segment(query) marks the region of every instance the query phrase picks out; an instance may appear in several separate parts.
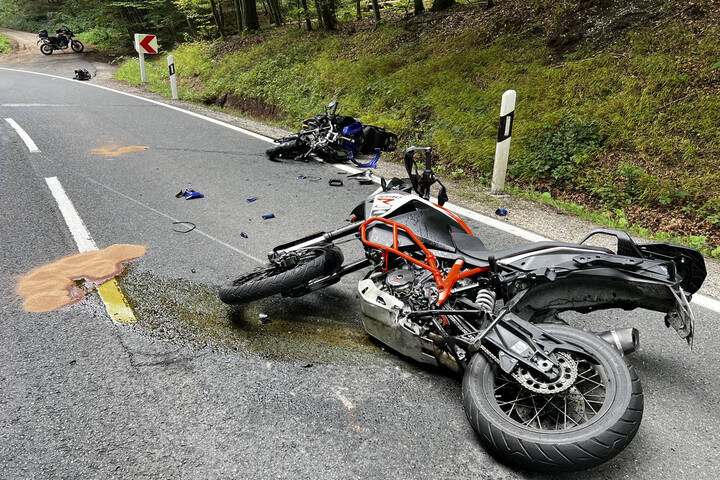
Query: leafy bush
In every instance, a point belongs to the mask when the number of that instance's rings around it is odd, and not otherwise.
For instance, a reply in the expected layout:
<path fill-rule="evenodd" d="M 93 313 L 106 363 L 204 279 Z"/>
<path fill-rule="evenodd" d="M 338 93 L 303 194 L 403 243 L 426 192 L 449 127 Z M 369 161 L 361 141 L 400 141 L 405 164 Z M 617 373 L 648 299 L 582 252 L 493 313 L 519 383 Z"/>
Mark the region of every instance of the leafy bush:
<path fill-rule="evenodd" d="M 5 36 L 1 34 L 0 35 L 0 54 L 6 53 L 9 51 L 10 45 L 10 39 Z"/>
<path fill-rule="evenodd" d="M 531 181 L 544 180 L 555 186 L 578 185 L 577 180 L 578 175 L 588 164 L 602 147 L 604 139 L 600 133 L 597 121 L 589 121 L 573 116 L 566 116 L 557 126 L 548 130 L 538 139 L 526 146 L 526 154 L 513 163 L 512 174 L 518 178 Z"/>

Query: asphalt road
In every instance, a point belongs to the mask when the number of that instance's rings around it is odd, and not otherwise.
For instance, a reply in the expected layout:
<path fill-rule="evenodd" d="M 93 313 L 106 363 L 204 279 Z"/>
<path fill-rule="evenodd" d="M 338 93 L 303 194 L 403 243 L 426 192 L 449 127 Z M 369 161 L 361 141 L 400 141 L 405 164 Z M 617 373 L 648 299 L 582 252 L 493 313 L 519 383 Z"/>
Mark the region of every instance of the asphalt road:
<path fill-rule="evenodd" d="M 271 299 L 238 309 L 228 308 L 215 298 L 216 286 L 252 267 L 276 244 L 309 232 L 343 225 L 351 209 L 374 189 L 347 182 L 345 188 L 328 187 L 327 179 L 344 177 L 334 167 L 317 163 L 271 163 L 263 157 L 266 142 L 177 111 L 78 82 L 0 69 L 0 118 L 13 118 L 41 149 L 32 154 L 6 121 L 0 120 L 0 178 L 3 275 L 0 284 L 3 325 L 0 329 L 0 478 L 543 478 L 506 468 L 483 451 L 461 408 L 459 379 L 440 371 L 422 368 L 382 349 L 362 332 L 354 279 L 299 300 Z M 692 351 L 662 324 L 662 315 L 650 312 L 608 312 L 569 317 L 576 326 L 601 330 L 611 326 L 638 326 L 644 339 L 641 350 L 632 356 L 645 386 L 646 412 L 639 434 L 626 451 L 604 466 L 581 474 L 586 478 L 720 478 L 718 443 L 720 350 L 716 313 L 697 307 L 696 348 Z M 119 282 L 136 311 L 138 322 L 127 327 L 111 323 L 97 294 L 76 305 L 45 314 L 24 313 L 14 287 L 18 274 L 78 250 L 43 178 L 57 176 L 100 249 L 115 243 L 147 244 L 148 254 L 132 264 Z M 469 226 L 492 248 L 507 248 L 525 241 L 472 221 Z M 145 146 L 149 149 L 107 158 L 90 152 L 95 148 L 113 146 Z M 174 197 L 189 183 L 207 197 L 189 202 Z M 198 229 L 186 234 L 173 232 L 173 221 L 193 221 Z M 268 314 L 271 324 L 259 325 L 258 313 Z M 347 243 L 346 258 L 361 255 Z M 276 219 L 261 220 L 265 213 L 275 213 Z"/>

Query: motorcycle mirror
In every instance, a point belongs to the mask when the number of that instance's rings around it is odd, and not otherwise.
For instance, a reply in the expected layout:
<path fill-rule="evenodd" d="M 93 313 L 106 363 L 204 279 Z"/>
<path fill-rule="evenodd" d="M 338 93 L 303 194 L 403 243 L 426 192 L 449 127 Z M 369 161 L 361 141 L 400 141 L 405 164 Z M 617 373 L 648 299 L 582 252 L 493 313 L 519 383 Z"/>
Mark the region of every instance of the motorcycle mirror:
<path fill-rule="evenodd" d="M 338 100 L 333 100 L 326 107 L 328 111 L 332 111 L 333 115 L 337 109 L 338 102 L 336 101 Z"/>
<path fill-rule="evenodd" d="M 438 194 L 438 205 L 442 207 L 448 200 L 448 196 L 445 188 L 444 185 L 440 184 L 441 186 L 440 190 Z"/>
<path fill-rule="evenodd" d="M 384 192 L 387 191 L 387 183 L 384 177 L 381 177 L 381 187 Z"/>

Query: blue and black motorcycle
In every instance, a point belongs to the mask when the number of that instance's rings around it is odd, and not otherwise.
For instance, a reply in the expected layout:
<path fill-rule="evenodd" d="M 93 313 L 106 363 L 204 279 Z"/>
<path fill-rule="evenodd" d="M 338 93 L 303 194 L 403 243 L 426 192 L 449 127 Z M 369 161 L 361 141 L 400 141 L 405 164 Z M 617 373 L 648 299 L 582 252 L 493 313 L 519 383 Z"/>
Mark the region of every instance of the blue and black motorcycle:
<path fill-rule="evenodd" d="M 282 159 L 307 160 L 314 154 L 325 161 L 335 163 L 349 161 L 361 167 L 375 167 L 382 152 L 394 151 L 397 146 L 397 136 L 380 127 L 369 125 L 365 125 L 352 117 L 337 114 L 338 102 L 334 100 L 325 107 L 325 112 L 304 121 L 302 130 L 295 134 L 275 140 L 278 146 L 269 149 L 265 152 L 271 160 L 277 161 Z M 375 153 L 370 162 L 362 163 L 357 160 L 355 156 Z"/>

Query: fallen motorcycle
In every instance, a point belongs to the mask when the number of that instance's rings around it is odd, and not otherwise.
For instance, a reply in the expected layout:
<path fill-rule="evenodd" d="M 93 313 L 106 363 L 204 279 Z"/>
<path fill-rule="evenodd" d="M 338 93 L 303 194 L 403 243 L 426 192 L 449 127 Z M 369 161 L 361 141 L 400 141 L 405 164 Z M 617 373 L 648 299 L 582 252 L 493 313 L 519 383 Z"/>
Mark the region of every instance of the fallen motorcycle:
<path fill-rule="evenodd" d="M 56 37 L 50 37 L 47 30 L 44 29 L 40 31 L 38 35 L 39 37 L 38 44 L 42 42 L 40 46 L 40 51 L 46 55 L 51 55 L 54 50 L 64 50 L 70 47 L 75 53 L 80 53 L 84 50 L 84 46 L 82 42 L 74 38 L 74 33 L 67 27 L 63 25 L 61 28 L 56 30 Z"/>
<path fill-rule="evenodd" d="M 543 242 L 501 251 L 489 251 L 458 216 L 442 207 L 448 194 L 431 169 L 430 148 L 411 147 L 404 158 L 409 180 L 392 179 L 353 210 L 350 224 L 330 232 L 314 234 L 274 248 L 267 266 L 242 276 L 219 290 L 221 300 L 231 304 L 242 304 L 273 295 L 300 296 L 335 283 L 348 273 L 369 269 L 358 285 L 365 331 L 392 349 L 417 361 L 463 371 L 462 398 L 467 417 L 482 442 L 500 458 L 521 468 L 540 471 L 568 471 L 594 467 L 614 457 L 630 443 L 639 428 L 643 412 L 643 393 L 639 377 L 624 356 L 638 347 L 639 334 L 634 327 L 595 334 L 567 326 L 557 314 L 567 311 L 587 312 L 612 308 L 644 308 L 665 313 L 665 323 L 691 344 L 694 318 L 688 301 L 706 277 L 704 258 L 694 249 L 666 243 L 636 244 L 625 232 L 602 229 L 591 231 L 581 243 Z M 335 241 L 354 234 L 364 246 L 364 257 L 347 264 Z M 585 244 L 588 238 L 606 234 L 617 239 L 617 251 Z M 425 167 L 421 173 L 414 158 L 417 151 L 425 153 Z M 431 186 L 438 183 L 438 203 L 430 202 Z"/>
<path fill-rule="evenodd" d="M 295 134 L 275 140 L 279 145 L 266 151 L 267 156 L 272 160 L 288 159 L 299 160 L 308 160 L 311 155 L 315 155 L 328 162 L 336 163 L 350 161 L 361 167 L 375 167 L 382 152 L 394 151 L 397 145 L 397 136 L 380 127 L 369 125 L 364 125 L 352 117 L 337 114 L 338 102 L 334 100 L 326 106 L 324 114 L 317 115 L 305 121 L 301 131 Z M 366 163 L 361 163 L 354 158 L 358 154 L 369 154 L 375 152 L 374 158 Z"/>

